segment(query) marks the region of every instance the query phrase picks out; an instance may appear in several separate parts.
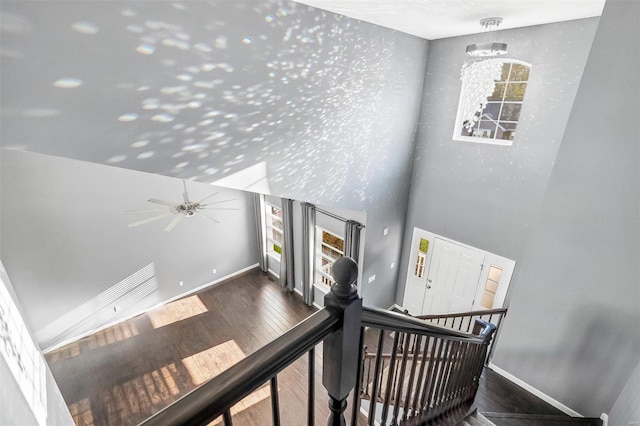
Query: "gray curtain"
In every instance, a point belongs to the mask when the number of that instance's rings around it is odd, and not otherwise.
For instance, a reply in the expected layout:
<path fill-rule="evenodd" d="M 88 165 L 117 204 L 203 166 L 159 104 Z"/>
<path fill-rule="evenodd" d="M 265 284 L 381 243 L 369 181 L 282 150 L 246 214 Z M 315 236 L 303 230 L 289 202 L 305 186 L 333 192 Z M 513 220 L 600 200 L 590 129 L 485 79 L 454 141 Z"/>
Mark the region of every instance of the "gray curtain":
<path fill-rule="evenodd" d="M 345 223 L 345 240 L 344 255 L 350 257 L 357 262 L 359 262 L 360 244 L 361 239 L 360 237 L 361 231 L 364 227 L 361 223 L 351 220 L 347 220 Z"/>
<path fill-rule="evenodd" d="M 260 194 L 254 193 L 254 205 L 256 228 L 258 247 L 259 266 L 262 272 L 267 272 L 268 268 L 267 260 L 266 239 L 266 227 L 264 211 L 264 195 Z"/>
<path fill-rule="evenodd" d="M 302 221 L 303 227 L 302 231 L 303 247 L 303 259 L 302 263 L 303 269 L 303 294 L 304 302 L 310 306 L 313 304 L 313 286 L 315 274 L 315 238 L 316 216 L 316 210 L 314 205 L 307 203 L 302 203 Z"/>
<path fill-rule="evenodd" d="M 295 287 L 293 238 L 293 200 L 289 199 L 282 199 L 283 239 L 282 250 L 280 264 L 280 279 L 281 285 L 291 291 L 293 291 Z"/>

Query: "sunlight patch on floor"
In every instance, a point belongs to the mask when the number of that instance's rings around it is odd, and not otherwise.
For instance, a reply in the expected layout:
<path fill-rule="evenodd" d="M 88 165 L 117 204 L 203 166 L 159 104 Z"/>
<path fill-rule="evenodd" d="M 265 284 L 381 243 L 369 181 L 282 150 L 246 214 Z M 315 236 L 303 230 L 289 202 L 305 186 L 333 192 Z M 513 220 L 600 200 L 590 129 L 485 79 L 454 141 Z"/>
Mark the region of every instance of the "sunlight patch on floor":
<path fill-rule="evenodd" d="M 91 408 L 90 399 L 86 398 L 78 402 L 70 404 L 68 407 L 73 419 L 76 426 L 93 426 L 94 424 L 93 414 Z"/>
<path fill-rule="evenodd" d="M 204 304 L 197 295 L 192 296 L 172 302 L 147 313 L 152 325 L 155 329 L 180 321 L 190 318 L 203 313 L 208 312 L 208 310 Z"/>
<path fill-rule="evenodd" d="M 124 340 L 139 334 L 139 331 L 133 322 L 124 322 L 114 326 L 93 334 L 86 339 L 90 349 L 95 349 L 115 342 Z"/>
<path fill-rule="evenodd" d="M 147 373 L 114 387 L 110 390 L 101 391 L 99 398 L 106 408 L 108 420 L 108 424 L 128 424 L 137 423 L 142 419 L 146 418 L 175 401 L 180 392 L 177 382 L 181 382 L 180 374 L 176 365 L 172 363 L 154 371 Z"/>
<path fill-rule="evenodd" d="M 244 353 L 234 340 L 230 340 L 216 346 L 183 359 L 182 362 L 191 376 L 193 382 L 196 386 L 205 382 L 224 371 L 245 357 Z"/>
<path fill-rule="evenodd" d="M 71 358 L 80 355 L 81 351 L 79 342 L 75 342 L 62 348 L 51 353 L 47 354 L 47 358 L 46 358 L 48 362 L 55 362 Z"/>

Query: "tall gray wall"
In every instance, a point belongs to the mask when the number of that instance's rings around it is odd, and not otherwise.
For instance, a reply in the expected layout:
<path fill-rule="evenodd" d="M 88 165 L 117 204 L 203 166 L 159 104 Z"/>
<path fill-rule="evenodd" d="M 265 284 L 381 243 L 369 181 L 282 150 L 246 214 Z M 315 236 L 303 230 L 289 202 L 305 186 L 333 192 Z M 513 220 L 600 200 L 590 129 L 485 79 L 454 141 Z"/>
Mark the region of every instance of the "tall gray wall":
<path fill-rule="evenodd" d="M 640 37 L 640 3 L 621 0 L 609 0 L 606 4 L 540 210 L 539 220 L 533 228 L 507 318 L 494 357 L 494 363 L 584 415 L 597 416 L 610 410 L 636 367 L 640 350 L 640 273 L 639 269 L 640 249 L 640 147 L 638 140 L 637 106 L 640 92 L 639 61 L 636 44 Z M 634 396 L 626 395 L 638 404 L 637 385 Z"/>
<path fill-rule="evenodd" d="M 496 40 L 508 43 L 509 56 L 532 64 L 514 146 L 500 146 L 452 140 L 461 84 L 459 70 L 468 58 L 464 51 L 468 44 L 486 41 L 486 33 L 438 40 L 430 42 L 412 181 L 396 302 L 402 304 L 412 231 L 418 227 L 520 262 L 533 224 L 537 216 L 568 118 L 599 18 L 586 19 L 496 32 Z M 517 287 L 517 278 L 512 283 Z"/>
<path fill-rule="evenodd" d="M 373 237 L 365 251 L 365 276 L 376 274 L 376 282 L 363 288 L 365 303 L 387 306 L 394 301 L 397 266 L 403 232 L 413 147 L 428 42 L 415 37 L 292 2 L 254 0 L 201 2 L 2 2 L 2 12 L 2 146 L 180 177 L 195 177 L 201 182 L 212 182 L 256 165 L 263 165 L 272 195 L 368 212 L 367 234 Z M 383 228 L 389 228 L 389 234 L 383 238 Z"/>
<path fill-rule="evenodd" d="M 26 318 L 36 334 L 45 326 L 88 301 L 94 300 L 99 295 L 123 280 L 151 263 L 155 264 L 157 289 L 144 299 L 118 302 L 122 309 L 116 313 L 109 307 L 110 316 L 94 315 L 84 321 L 96 327 L 104 325 L 99 321 L 111 321 L 144 309 L 257 263 L 257 252 L 252 195 L 248 193 L 188 181 L 189 197 L 197 201 L 217 190 L 222 192 L 210 200 L 236 199 L 225 204 L 238 211 L 214 211 L 210 215 L 222 222 L 217 224 L 196 216 L 184 220 L 171 232 L 163 231 L 172 217 L 130 229 L 127 225 L 149 216 L 125 215 L 125 210 L 156 208 L 146 199 L 155 198 L 178 202 L 182 200 L 183 189 L 181 180 L 162 176 L 33 153 L 3 150 L 1 167 L 2 185 L 0 189 L 3 234 L 1 244 L 3 261 L 13 281 L 17 295 L 22 302 Z"/>

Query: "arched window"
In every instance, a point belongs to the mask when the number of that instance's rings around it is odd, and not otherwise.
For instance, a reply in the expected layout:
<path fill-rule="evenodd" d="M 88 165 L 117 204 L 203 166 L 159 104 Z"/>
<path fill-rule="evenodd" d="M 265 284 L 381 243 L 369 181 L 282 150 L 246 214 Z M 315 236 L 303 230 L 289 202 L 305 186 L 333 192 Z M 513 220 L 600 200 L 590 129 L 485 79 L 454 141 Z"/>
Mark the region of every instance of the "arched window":
<path fill-rule="evenodd" d="M 462 87 L 453 139 L 457 140 L 504 145 L 512 145 L 514 140 L 530 72 L 531 65 L 517 60 L 500 58 L 466 63 L 463 67 L 461 73 Z"/>

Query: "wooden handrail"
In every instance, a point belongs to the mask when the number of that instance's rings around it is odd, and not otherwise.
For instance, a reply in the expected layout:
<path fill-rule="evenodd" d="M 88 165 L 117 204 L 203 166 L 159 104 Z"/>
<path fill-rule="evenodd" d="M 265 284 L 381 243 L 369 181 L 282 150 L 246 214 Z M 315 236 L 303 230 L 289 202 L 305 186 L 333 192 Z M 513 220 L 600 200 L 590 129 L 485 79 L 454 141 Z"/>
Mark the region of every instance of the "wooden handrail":
<path fill-rule="evenodd" d="M 207 424 L 222 415 L 240 400 L 258 388 L 311 349 L 340 326 L 340 315 L 334 310 L 325 308 L 312 315 L 281 336 L 181 398 L 171 405 L 160 411 L 140 424 L 145 426 L 186 425 Z"/>
<path fill-rule="evenodd" d="M 469 311 L 460 313 L 438 314 L 412 316 L 413 318 L 425 320 L 445 318 L 469 317 L 472 316 L 482 316 L 496 314 L 507 314 L 507 308 L 498 308 L 496 309 L 483 310 L 473 311 Z"/>
<path fill-rule="evenodd" d="M 451 329 L 428 323 L 422 320 L 408 316 L 404 314 L 393 312 L 379 308 L 363 307 L 362 318 L 362 325 L 370 327 L 389 330 L 399 332 L 416 334 L 426 336 L 432 336 L 447 339 L 451 339 L 476 343 L 483 343 L 484 339 L 473 334 Z"/>

